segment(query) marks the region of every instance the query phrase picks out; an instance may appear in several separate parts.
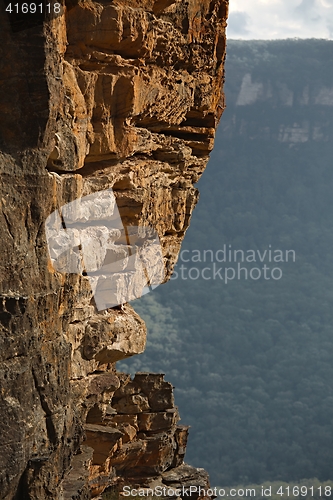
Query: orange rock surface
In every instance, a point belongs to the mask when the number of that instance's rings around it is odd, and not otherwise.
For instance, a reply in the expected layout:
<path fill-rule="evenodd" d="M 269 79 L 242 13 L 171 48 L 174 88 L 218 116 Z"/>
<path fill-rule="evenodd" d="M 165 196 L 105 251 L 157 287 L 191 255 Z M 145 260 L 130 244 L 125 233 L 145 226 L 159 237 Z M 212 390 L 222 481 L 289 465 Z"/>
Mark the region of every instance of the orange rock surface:
<path fill-rule="evenodd" d="M 49 259 L 44 223 L 50 214 L 77 198 L 112 188 L 124 226 L 153 226 L 161 242 L 166 281 L 170 277 L 198 197 L 195 185 L 205 168 L 214 143 L 215 130 L 224 108 L 223 81 L 227 0 L 99 0 L 62 0 L 60 13 L 52 16 L 11 14 L 0 8 L 0 140 L 1 208 L 0 387 L 0 499 L 26 498 L 45 499 L 87 499 L 112 485 L 134 480 L 150 485 L 153 477 L 161 485 L 193 480 L 208 485 L 208 476 L 183 464 L 188 428 L 179 426 L 171 386 L 159 375 L 137 375 L 134 381 L 115 372 L 115 361 L 143 352 L 147 329 L 130 305 L 97 311 L 88 277 L 84 274 L 59 273 Z"/>

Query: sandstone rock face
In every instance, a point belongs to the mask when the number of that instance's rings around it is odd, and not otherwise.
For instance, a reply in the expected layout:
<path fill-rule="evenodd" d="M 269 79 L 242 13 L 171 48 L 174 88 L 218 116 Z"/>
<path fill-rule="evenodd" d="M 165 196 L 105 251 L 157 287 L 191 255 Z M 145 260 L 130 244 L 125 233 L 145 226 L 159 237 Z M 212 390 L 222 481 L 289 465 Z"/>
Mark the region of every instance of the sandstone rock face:
<path fill-rule="evenodd" d="M 91 466 L 90 485 L 93 495 L 97 495 L 103 491 L 110 478 L 122 477 L 121 484 L 148 484 L 166 471 L 177 467 L 183 463 L 188 433 L 188 427 L 178 426 L 179 416 L 174 404 L 172 385 L 164 381 L 164 376 L 159 374 L 144 374 L 138 373 L 132 380 L 124 374 L 120 374 L 121 385 L 114 393 L 104 415 L 97 416 L 96 410 L 92 409 L 88 414 L 85 428 L 86 434 L 86 445 L 94 449 Z"/>
<path fill-rule="evenodd" d="M 132 380 L 115 370 L 116 361 L 143 352 L 145 345 L 146 330 L 144 323 L 127 303 L 121 308 L 97 310 L 87 273 L 61 272 L 53 267 L 48 251 L 45 224 L 50 215 L 75 199 L 112 188 L 124 228 L 150 226 L 157 232 L 161 243 L 166 280 L 170 277 L 198 195 L 195 185 L 204 169 L 213 145 L 216 126 L 224 108 L 222 88 L 227 0 L 117 0 L 111 1 L 67 0 L 61 2 L 61 12 L 55 16 L 9 14 L 0 8 L 0 170 L 1 178 L 0 345 L 0 499 L 85 499 L 101 493 L 106 487 L 135 479 L 149 485 L 152 477 L 164 484 L 169 480 L 166 474 L 175 469 L 175 482 L 197 473 L 191 469 L 182 470 L 188 429 L 177 425 L 178 415 L 174 406 L 172 388 L 161 376 L 139 374 Z"/>

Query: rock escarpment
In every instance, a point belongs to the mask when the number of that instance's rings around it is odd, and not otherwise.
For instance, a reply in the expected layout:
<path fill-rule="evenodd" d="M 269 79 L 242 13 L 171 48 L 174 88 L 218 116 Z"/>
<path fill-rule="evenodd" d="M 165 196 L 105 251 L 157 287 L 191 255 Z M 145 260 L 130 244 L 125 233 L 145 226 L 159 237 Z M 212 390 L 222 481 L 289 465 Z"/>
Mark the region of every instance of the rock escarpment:
<path fill-rule="evenodd" d="M 115 362 L 144 351 L 146 332 L 145 325 L 131 307 L 97 310 L 88 278 L 85 274 L 59 273 L 49 260 L 44 223 L 52 212 L 80 197 L 113 188 L 124 227 L 151 225 L 158 233 L 162 248 L 166 280 L 170 277 L 197 198 L 196 184 L 205 167 L 214 141 L 215 130 L 224 107 L 222 89 L 227 0 L 121 0 L 96 2 L 65 0 L 58 15 L 19 15 L 0 9 L 0 112 L 1 229 L 0 374 L 0 499 L 88 498 L 99 493 L 107 486 L 133 480 L 149 485 L 152 479 L 169 484 L 180 482 L 207 484 L 207 476 L 182 464 L 188 430 L 177 425 L 178 415 L 173 403 L 172 388 L 161 376 L 138 374 L 133 381 L 116 373 Z"/>

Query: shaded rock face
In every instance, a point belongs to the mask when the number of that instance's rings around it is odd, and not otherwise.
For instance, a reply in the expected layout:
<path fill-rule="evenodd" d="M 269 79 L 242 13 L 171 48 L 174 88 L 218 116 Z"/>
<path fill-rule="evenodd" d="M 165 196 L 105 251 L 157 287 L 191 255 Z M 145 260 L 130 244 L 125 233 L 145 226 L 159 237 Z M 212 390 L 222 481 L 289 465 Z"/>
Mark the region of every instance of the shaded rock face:
<path fill-rule="evenodd" d="M 44 19 L 40 16 L 13 17 L 0 8 L 0 166 L 1 180 L 0 343 L 0 499 L 88 498 L 122 478 L 160 477 L 175 467 L 177 481 L 194 473 L 182 465 L 188 429 L 177 426 L 178 415 L 173 403 L 172 388 L 161 376 L 137 375 L 133 381 L 116 374 L 114 362 L 144 351 L 146 330 L 144 323 L 129 305 L 118 308 L 97 311 L 87 275 L 59 273 L 49 260 L 44 223 L 51 213 L 77 198 L 112 188 L 124 226 L 151 226 L 157 231 L 161 242 L 166 280 L 170 277 L 198 195 L 194 186 L 205 168 L 214 140 L 215 129 L 224 107 L 222 89 L 227 0 L 123 0 L 95 2 L 70 0 L 62 3 L 60 15 Z"/>

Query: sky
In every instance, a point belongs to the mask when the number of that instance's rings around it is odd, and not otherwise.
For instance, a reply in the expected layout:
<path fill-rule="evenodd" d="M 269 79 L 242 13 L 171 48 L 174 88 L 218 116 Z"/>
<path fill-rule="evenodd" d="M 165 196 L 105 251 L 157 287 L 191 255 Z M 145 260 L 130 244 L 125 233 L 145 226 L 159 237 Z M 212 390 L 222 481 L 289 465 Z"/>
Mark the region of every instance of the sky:
<path fill-rule="evenodd" d="M 333 0 L 229 0 L 229 18 L 227 35 L 229 38 L 246 40 L 251 39 L 272 39 L 295 38 L 318 38 L 333 39 Z"/>

